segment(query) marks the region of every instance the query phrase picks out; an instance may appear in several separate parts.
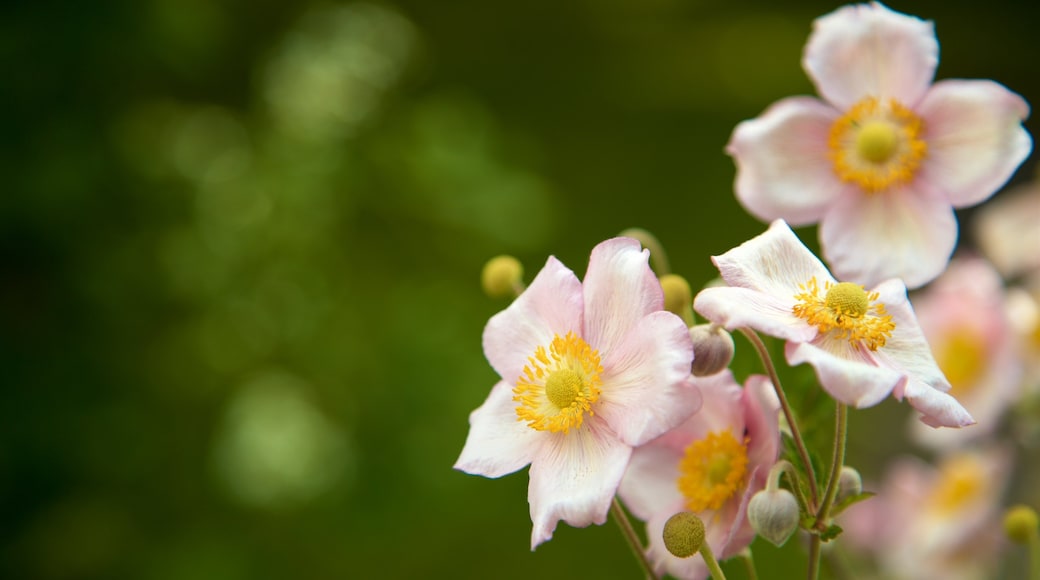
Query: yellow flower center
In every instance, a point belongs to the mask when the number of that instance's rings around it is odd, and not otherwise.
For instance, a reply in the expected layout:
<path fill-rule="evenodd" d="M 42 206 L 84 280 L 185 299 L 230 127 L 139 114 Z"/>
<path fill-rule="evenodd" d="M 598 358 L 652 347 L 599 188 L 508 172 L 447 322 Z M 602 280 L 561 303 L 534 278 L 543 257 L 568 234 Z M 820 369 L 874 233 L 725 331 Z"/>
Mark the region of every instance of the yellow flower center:
<path fill-rule="evenodd" d="M 946 460 L 941 467 L 937 483 L 929 499 L 928 507 L 934 513 L 950 516 L 954 516 L 961 510 L 968 506 L 981 495 L 986 493 L 986 483 L 984 477 L 984 470 L 977 459 L 967 455 L 959 455 Z"/>
<path fill-rule="evenodd" d="M 695 512 L 718 509 L 737 492 L 744 480 L 748 461 L 747 454 L 747 439 L 740 443 L 729 431 L 710 432 L 705 438 L 693 442 L 686 448 L 684 457 L 679 464 L 680 475 L 677 481 L 678 488 L 686 499 L 688 509 Z"/>
<path fill-rule="evenodd" d="M 856 183 L 869 193 L 880 192 L 892 186 L 910 182 L 927 153 L 927 143 L 918 137 L 922 131 L 922 119 L 894 99 L 884 102 L 874 97 L 868 97 L 855 104 L 831 126 L 828 145 L 836 174 L 842 181 Z"/>
<path fill-rule="evenodd" d="M 937 343 L 935 348 L 937 363 L 949 381 L 952 387 L 950 394 L 955 397 L 960 398 L 970 392 L 977 382 L 986 365 L 986 354 L 985 343 L 977 334 L 966 329 L 962 329 L 945 334 Z"/>
<path fill-rule="evenodd" d="M 886 314 L 884 305 L 876 302 L 879 295 L 875 292 L 867 292 L 862 286 L 848 282 L 838 283 L 825 282 L 825 295 L 821 297 L 817 279 L 814 277 L 798 287 L 802 290 L 793 297 L 799 302 L 792 308 L 794 314 L 818 328 L 821 334 L 832 333 L 835 337 L 847 339 L 851 344 L 862 343 L 872 351 L 884 346 L 895 327 L 892 317 Z"/>
<path fill-rule="evenodd" d="M 513 400 L 518 403 L 516 410 L 518 420 L 527 421 L 529 427 L 540 431 L 565 432 L 582 425 L 586 413 L 593 415 L 592 405 L 599 399 L 601 382 L 600 375 L 602 371 L 599 354 L 582 339 L 572 332 L 568 332 L 564 338 L 555 335 L 548 348 L 539 345 L 523 370 L 523 374 L 516 381 Z"/>

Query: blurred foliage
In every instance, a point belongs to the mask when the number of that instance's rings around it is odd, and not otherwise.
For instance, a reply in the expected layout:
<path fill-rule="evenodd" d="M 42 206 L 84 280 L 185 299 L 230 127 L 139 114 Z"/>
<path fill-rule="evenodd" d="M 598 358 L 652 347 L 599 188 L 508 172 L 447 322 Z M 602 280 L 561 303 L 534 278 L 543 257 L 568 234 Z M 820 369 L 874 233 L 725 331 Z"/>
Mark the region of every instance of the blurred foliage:
<path fill-rule="evenodd" d="M 497 378 L 481 356 L 480 334 L 486 318 L 506 305 L 481 296 L 478 275 L 485 259 L 504 252 L 518 255 L 533 274 L 551 253 L 581 273 L 592 245 L 632 225 L 651 229 L 668 248 L 673 268 L 699 287 L 715 275 L 708 258 L 763 230 L 732 197 L 733 166 L 722 150 L 734 125 L 784 96 L 813 91 L 798 62 L 812 19 L 837 7 L 832 3 L 726 3 L 707 0 L 480 2 L 476 0 L 369 2 L 114 1 L 102 2 L 13 2 L 0 17 L 4 128 L 0 133 L 0 361 L 6 378 L 0 417 L 0 577 L 213 579 L 419 577 L 634 577 L 639 571 L 612 526 L 575 530 L 561 524 L 555 539 L 531 554 L 524 474 L 493 482 L 451 470 L 467 431 L 466 418 Z M 994 78 L 1039 103 L 1034 7 L 1002 0 L 985 6 L 930 1 L 891 7 L 936 20 L 943 56 L 939 77 Z M 905 446 L 901 427 L 908 410 L 888 402 L 851 417 L 850 460 L 872 477 L 885 457 Z M 754 551 L 763 570 L 803 570 L 802 553 L 757 543 Z M 805 429 L 824 457 L 832 426 L 815 418 Z M 759 371 L 750 357 L 737 365 L 738 374 Z"/>

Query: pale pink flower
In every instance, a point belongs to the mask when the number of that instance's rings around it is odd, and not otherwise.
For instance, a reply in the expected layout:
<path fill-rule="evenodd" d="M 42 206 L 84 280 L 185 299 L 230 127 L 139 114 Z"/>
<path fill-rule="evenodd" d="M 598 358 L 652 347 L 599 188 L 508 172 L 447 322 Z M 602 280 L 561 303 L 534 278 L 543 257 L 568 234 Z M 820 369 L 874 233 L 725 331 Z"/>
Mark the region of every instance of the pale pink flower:
<path fill-rule="evenodd" d="M 952 386 L 950 393 L 971 413 L 978 423 L 970 428 L 958 430 L 930 430 L 915 422 L 912 430 L 918 442 L 933 448 L 949 448 L 964 445 L 968 440 L 991 434 L 999 425 L 999 420 L 1006 409 L 1017 401 L 1022 391 L 1022 367 L 1021 354 L 1016 347 L 1016 334 L 1009 318 L 1003 282 L 996 270 L 984 259 L 973 256 L 955 257 L 945 272 L 915 297 L 915 308 L 918 320 L 940 368 Z"/>
<path fill-rule="evenodd" d="M 948 392 L 951 387 L 934 360 L 908 300 L 904 284 L 897 279 L 885 281 L 868 292 L 861 285 L 835 280 L 822 263 L 804 246 L 784 221 L 776 220 L 766 232 L 719 256 L 711 257 L 728 287 L 706 288 L 695 297 L 694 308 L 702 316 L 729 329 L 749 327 L 787 341 L 785 352 L 789 364 L 811 363 L 822 387 L 837 400 L 860 408 L 875 405 L 891 393 L 900 401 L 905 397 L 928 425 L 956 427 L 972 424 L 974 420 Z"/>
<path fill-rule="evenodd" d="M 703 560 L 698 556 L 683 559 L 670 555 L 661 537 L 666 521 L 679 511 L 693 511 L 704 521 L 707 541 L 716 557 L 725 560 L 749 545 L 755 536 L 746 516 L 747 504 L 754 493 L 764 488 L 769 469 L 777 460 L 780 442 L 778 419 L 779 404 L 767 377 L 751 376 L 743 389 L 735 382 L 730 370 L 695 380 L 703 395 L 702 410 L 673 430 L 635 450 L 618 492 L 619 496 L 633 514 L 646 522 L 649 541 L 648 554 L 658 575 L 666 573 L 681 579 L 703 579 L 709 574 Z"/>
<path fill-rule="evenodd" d="M 981 250 L 1005 277 L 1010 277 L 1040 273 L 1040 191 L 1040 181 L 1034 181 L 1003 191 L 978 210 L 974 223 L 974 233 Z"/>
<path fill-rule="evenodd" d="M 995 577 L 1001 542 L 1000 514 L 1003 498 L 1011 473 L 1011 454 L 1007 448 L 994 446 L 960 451 L 942 458 L 935 467 L 915 458 L 901 458 L 892 463 L 876 496 L 851 506 L 839 516 L 838 522 L 845 531 L 841 537 L 846 547 L 874 557 L 884 578 L 895 580 L 981 580 Z"/>
<path fill-rule="evenodd" d="M 577 527 L 603 523 L 633 449 L 681 423 L 700 407 L 700 393 L 690 380 L 692 345 L 686 326 L 679 317 L 664 310 L 661 286 L 648 265 L 648 254 L 634 239 L 616 238 L 595 246 L 584 282 L 552 256 L 530 285 L 508 308 L 492 317 L 484 330 L 483 347 L 490 364 L 501 377 L 482 406 L 471 413 L 469 435 L 455 468 L 464 472 L 496 478 L 531 465 L 528 497 L 533 524 L 532 548 L 551 538 L 559 519 Z"/>
<path fill-rule="evenodd" d="M 748 211 L 765 222 L 781 218 L 796 226 L 817 223 L 824 256 L 838 277 L 869 286 L 897 276 L 911 289 L 922 285 L 942 272 L 958 240 L 954 209 L 980 204 L 1005 183 L 1031 151 L 1033 141 L 1020 123 L 1030 114 L 1027 102 L 998 83 L 986 80 L 945 80 L 931 84 L 938 61 L 938 45 L 931 22 L 895 12 L 878 3 L 845 6 L 816 20 L 803 57 L 803 65 L 823 100 L 805 96 L 785 98 L 769 107 L 761 116 L 737 125 L 726 149 L 737 163 L 736 195 Z"/>

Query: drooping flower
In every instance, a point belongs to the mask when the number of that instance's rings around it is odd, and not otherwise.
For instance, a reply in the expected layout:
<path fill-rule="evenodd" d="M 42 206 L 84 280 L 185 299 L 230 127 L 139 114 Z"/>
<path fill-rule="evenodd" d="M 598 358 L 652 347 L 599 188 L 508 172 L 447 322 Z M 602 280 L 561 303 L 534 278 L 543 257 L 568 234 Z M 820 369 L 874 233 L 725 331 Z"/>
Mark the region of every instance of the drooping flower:
<path fill-rule="evenodd" d="M 996 82 L 985 80 L 946 80 L 931 84 L 938 61 L 938 45 L 931 22 L 892 11 L 876 3 L 846 6 L 816 20 L 803 57 L 803 66 L 823 99 L 790 96 L 772 105 L 760 117 L 738 124 L 726 149 L 737 163 L 736 195 L 747 210 L 764 221 L 781 218 L 796 226 L 817 223 L 824 256 L 838 277 L 869 286 L 897 276 L 910 288 L 921 286 L 942 272 L 956 245 L 957 224 L 953 209 L 982 203 L 1006 182 L 1032 149 L 1032 139 L 1020 123 L 1030 114 L 1025 100 Z"/>
<path fill-rule="evenodd" d="M 934 360 L 908 300 L 904 284 L 896 279 L 885 281 L 869 291 L 857 284 L 837 281 L 782 220 L 776 220 L 766 232 L 719 256 L 711 257 L 728 286 L 703 289 L 695 298 L 694 307 L 702 316 L 729 329 L 749 327 L 787 341 L 785 352 L 789 364 L 811 363 L 823 388 L 838 401 L 858 407 L 873 406 L 890 394 L 901 400 L 905 397 L 927 425 L 957 427 L 974 423 L 972 417 L 948 392 L 951 387 Z"/>
<path fill-rule="evenodd" d="M 1022 367 L 1021 354 L 1016 347 L 1016 335 L 1009 319 L 1002 279 L 988 262 L 976 256 L 960 256 L 952 260 L 947 271 L 915 297 L 915 308 L 919 322 L 940 368 L 952 386 L 950 393 L 969 410 L 978 423 L 968 429 L 951 431 L 927 429 L 916 422 L 912 428 L 917 441 L 933 448 L 949 448 L 963 445 L 968 440 L 991 434 L 999 425 L 998 421 L 1005 410 L 1019 398 L 1021 391 Z"/>
<path fill-rule="evenodd" d="M 706 528 L 706 539 L 718 559 L 728 558 L 750 544 L 755 535 L 747 519 L 747 505 L 754 493 L 764 487 L 770 467 L 775 463 L 779 452 L 778 402 L 766 376 L 751 376 L 743 389 L 735 382 L 731 372 L 727 370 L 715 375 L 695 379 L 703 395 L 702 410 L 673 430 L 635 450 L 618 492 L 619 496 L 634 515 L 646 522 L 649 541 L 648 553 L 657 574 L 667 573 L 682 579 L 703 579 L 709 574 L 700 557 L 677 558 L 668 551 L 662 538 L 665 522 L 680 511 L 693 511 L 703 520 Z"/>
<path fill-rule="evenodd" d="M 842 535 L 846 548 L 873 557 L 882 573 L 881 577 L 898 580 L 979 580 L 992 577 L 1001 543 L 1000 515 L 1003 495 L 1011 473 L 1011 456 L 1007 448 L 993 446 L 958 451 L 943 457 L 936 467 L 914 458 L 900 458 L 891 465 L 875 497 L 850 507 L 839 516 L 838 522 L 846 532 Z"/>
<path fill-rule="evenodd" d="M 577 527 L 603 523 L 633 449 L 681 423 L 700 407 L 700 393 L 690 380 L 692 346 L 686 326 L 678 316 L 663 310 L 662 287 L 648 266 L 648 254 L 634 239 L 614 238 L 594 247 L 584 282 L 552 256 L 527 289 L 508 308 L 492 317 L 483 332 L 483 348 L 491 365 L 501 377 L 483 405 L 470 414 L 470 431 L 455 468 L 464 472 L 496 478 L 531 465 L 528 497 L 533 524 L 532 548 L 551 538 L 559 519 Z"/>

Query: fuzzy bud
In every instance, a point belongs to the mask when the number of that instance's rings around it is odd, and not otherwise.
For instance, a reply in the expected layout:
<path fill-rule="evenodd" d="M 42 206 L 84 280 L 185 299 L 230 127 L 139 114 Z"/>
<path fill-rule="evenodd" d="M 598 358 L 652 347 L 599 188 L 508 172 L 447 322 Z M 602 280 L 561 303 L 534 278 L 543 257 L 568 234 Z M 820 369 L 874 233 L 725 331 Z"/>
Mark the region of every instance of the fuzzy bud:
<path fill-rule="evenodd" d="M 1008 510 L 1005 514 L 1003 522 L 1004 530 L 1009 539 L 1020 544 L 1027 544 L 1038 532 L 1038 516 L 1036 511 L 1031 507 L 1024 505 L 1016 505 Z"/>
<path fill-rule="evenodd" d="M 522 282 L 523 268 L 521 264 L 516 258 L 506 255 L 502 255 L 493 258 L 487 262 L 483 268 L 481 276 L 481 282 L 483 290 L 490 298 L 501 298 L 518 295 Z"/>
<path fill-rule="evenodd" d="M 682 276 L 675 274 L 668 274 L 660 277 L 660 284 L 662 288 L 664 296 L 664 309 L 687 319 L 692 305 L 692 291 L 690 285 Z"/>
<path fill-rule="evenodd" d="M 733 358 L 735 349 L 734 342 L 730 334 L 720 326 L 713 324 L 701 324 L 690 328 L 689 333 L 694 346 L 694 359 L 692 365 L 692 374 L 699 377 L 717 374 L 728 367 Z"/>
<path fill-rule="evenodd" d="M 755 532 L 778 547 L 783 545 L 799 525 L 800 513 L 798 502 L 792 493 L 786 489 L 779 488 L 771 490 L 767 489 L 757 492 L 749 502 L 747 510 L 748 519 Z"/>
<path fill-rule="evenodd" d="M 860 475 L 856 469 L 846 465 L 841 468 L 839 477 L 838 488 L 835 502 L 840 503 L 850 497 L 856 496 L 862 493 L 862 480 Z"/>
<path fill-rule="evenodd" d="M 666 548 L 673 555 L 680 558 L 689 558 L 699 551 L 705 539 L 705 530 L 703 522 L 697 515 L 692 512 L 685 511 L 677 513 L 669 518 L 665 524 L 663 532 L 663 540 Z"/>

